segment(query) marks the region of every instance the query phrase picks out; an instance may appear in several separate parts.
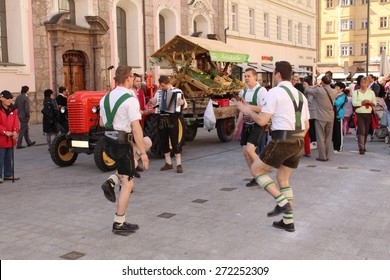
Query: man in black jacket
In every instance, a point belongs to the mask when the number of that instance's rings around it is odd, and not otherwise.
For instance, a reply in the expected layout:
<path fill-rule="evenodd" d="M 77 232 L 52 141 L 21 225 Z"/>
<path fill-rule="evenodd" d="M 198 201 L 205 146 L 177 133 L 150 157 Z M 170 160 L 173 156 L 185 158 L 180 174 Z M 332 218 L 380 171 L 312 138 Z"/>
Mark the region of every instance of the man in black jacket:
<path fill-rule="evenodd" d="M 68 126 L 68 120 L 67 101 L 68 92 L 67 89 L 65 87 L 61 86 L 60 88 L 59 86 L 59 93 L 56 98 L 56 101 L 58 105 L 59 112 L 59 123 L 62 128 L 61 131 L 63 133 L 67 133 L 69 129 Z M 65 109 L 64 113 L 61 112 L 61 108 L 64 107 Z"/>
<path fill-rule="evenodd" d="M 24 148 L 26 146 L 22 146 L 23 136 L 25 139 L 28 147 L 29 147 L 35 144 L 37 142 L 31 140 L 29 136 L 29 126 L 28 126 L 30 118 L 30 103 L 28 95 L 29 87 L 24 85 L 21 89 L 21 94 L 16 98 L 15 103 L 16 108 L 17 107 L 18 111 L 18 115 L 20 123 L 20 130 L 16 147 L 17 149 Z"/>

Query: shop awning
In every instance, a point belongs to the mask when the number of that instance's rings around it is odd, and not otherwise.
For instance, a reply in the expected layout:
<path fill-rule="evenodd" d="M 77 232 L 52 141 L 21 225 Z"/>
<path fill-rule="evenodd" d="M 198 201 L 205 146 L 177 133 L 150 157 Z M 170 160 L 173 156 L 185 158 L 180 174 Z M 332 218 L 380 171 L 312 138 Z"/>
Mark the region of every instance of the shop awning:
<path fill-rule="evenodd" d="M 300 68 L 293 65 L 292 68 L 293 72 L 296 73 L 312 73 L 312 72 L 305 69 Z"/>
<path fill-rule="evenodd" d="M 349 72 L 346 76 L 344 73 L 333 73 L 333 80 L 345 80 L 350 74 Z M 317 78 L 317 79 L 321 79 L 325 74 L 320 74 Z"/>
<path fill-rule="evenodd" d="M 244 64 L 240 63 L 235 65 L 243 69 L 243 71 L 246 71 L 246 69 L 251 68 L 255 69 L 257 73 L 263 73 L 268 71 L 265 71 L 261 65 L 248 63 L 249 64 Z"/>
<path fill-rule="evenodd" d="M 180 35 L 176 35 L 175 37 L 163 46 L 152 55 L 152 57 L 159 58 L 163 58 L 167 56 L 183 54 L 188 54 L 197 56 L 203 54 L 209 54 L 212 61 L 221 62 L 248 63 L 249 54 L 244 54 L 239 50 L 226 44 L 222 41 L 212 40 L 204 38 L 195 37 Z"/>
<path fill-rule="evenodd" d="M 359 76 L 362 75 L 365 77 L 366 75 L 365 71 L 364 73 L 355 73 L 352 78 L 355 79 Z M 379 76 L 379 72 L 369 72 L 369 74 L 373 74 L 375 76 Z"/>

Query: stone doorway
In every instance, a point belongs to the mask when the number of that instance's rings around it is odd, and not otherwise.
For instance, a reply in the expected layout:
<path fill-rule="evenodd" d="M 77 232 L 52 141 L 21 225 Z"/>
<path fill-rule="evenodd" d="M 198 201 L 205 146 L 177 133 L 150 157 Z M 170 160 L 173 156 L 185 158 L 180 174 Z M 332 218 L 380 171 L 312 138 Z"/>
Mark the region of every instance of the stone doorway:
<path fill-rule="evenodd" d="M 72 50 L 73 51 L 66 51 L 63 55 L 63 67 L 64 81 L 64 85 L 68 90 L 70 94 L 71 94 L 77 91 L 85 90 L 86 88 L 85 70 L 86 66 L 86 58 L 84 54 L 80 51 L 76 51 Z"/>

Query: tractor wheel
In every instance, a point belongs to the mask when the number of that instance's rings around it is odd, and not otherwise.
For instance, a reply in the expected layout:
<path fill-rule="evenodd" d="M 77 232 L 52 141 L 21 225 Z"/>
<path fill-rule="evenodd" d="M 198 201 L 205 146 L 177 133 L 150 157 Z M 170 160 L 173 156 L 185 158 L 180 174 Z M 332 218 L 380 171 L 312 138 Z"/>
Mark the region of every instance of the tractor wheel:
<path fill-rule="evenodd" d="M 112 171 L 116 169 L 116 165 L 114 160 L 112 159 L 105 153 L 104 148 L 104 139 L 102 138 L 97 141 L 94 151 L 94 158 L 96 166 L 102 171 L 105 172 Z"/>
<path fill-rule="evenodd" d="M 78 156 L 78 154 L 73 152 L 70 148 L 70 145 L 67 139 L 65 134 L 59 134 L 53 141 L 51 146 L 50 153 L 52 160 L 55 164 L 61 167 L 64 167 L 72 165 L 76 160 Z"/>
<path fill-rule="evenodd" d="M 192 124 L 194 125 L 189 125 L 185 127 L 185 141 L 187 141 L 189 142 L 194 140 L 197 134 L 197 130 L 198 128 L 197 124 Z"/>
<path fill-rule="evenodd" d="M 157 124 L 157 120 L 158 116 L 156 115 L 151 115 L 147 117 L 147 118 L 144 125 L 144 134 L 150 138 L 152 142 L 152 146 L 150 149 L 150 153 L 157 157 L 162 158 L 164 157 L 162 150 L 158 132 Z"/>
<path fill-rule="evenodd" d="M 151 153 L 155 156 L 160 158 L 164 158 L 164 155 L 162 150 L 161 143 L 158 132 L 158 116 L 156 115 L 149 115 L 145 122 L 144 129 L 145 136 L 148 136 L 152 141 L 152 146 L 150 150 Z M 178 143 L 182 146 L 184 145 L 184 128 L 183 124 L 184 122 L 182 118 L 183 117 L 179 117 L 178 123 L 179 129 Z"/>
<path fill-rule="evenodd" d="M 221 142 L 230 142 L 232 139 L 234 135 L 233 134 L 235 127 L 235 119 L 233 116 L 232 118 L 220 119 L 218 119 L 216 125 L 217 129 L 217 133 L 219 138 Z"/>

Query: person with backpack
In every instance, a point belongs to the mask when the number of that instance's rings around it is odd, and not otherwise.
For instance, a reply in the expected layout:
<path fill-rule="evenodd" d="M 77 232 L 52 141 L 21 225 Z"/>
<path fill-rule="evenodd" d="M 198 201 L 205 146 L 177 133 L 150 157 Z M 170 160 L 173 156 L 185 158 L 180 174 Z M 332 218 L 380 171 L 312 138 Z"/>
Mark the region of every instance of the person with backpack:
<path fill-rule="evenodd" d="M 337 96 L 334 101 L 334 106 L 335 116 L 333 130 L 333 134 L 332 139 L 333 143 L 334 153 L 337 153 L 342 152 L 343 148 L 343 125 L 345 106 L 348 101 L 348 97 L 347 96 L 344 92 L 346 85 L 345 84 L 341 82 L 337 82 L 335 85 L 335 91 L 336 89 L 338 95 Z"/>
<path fill-rule="evenodd" d="M 256 148 L 259 144 L 259 153 L 264 148 L 266 135 L 265 134 L 264 127 L 259 126 L 249 115 L 242 112 L 240 112 L 235 129 L 236 130 L 243 124 L 241 135 L 240 143 L 247 164 L 250 170 L 253 163 L 258 157 L 256 152 Z M 254 112 L 259 113 L 261 110 L 267 90 L 257 82 L 257 73 L 255 69 L 251 68 L 247 68 L 244 75 L 245 81 L 248 87 L 247 89 L 243 90 L 239 93 L 240 97 L 248 103 Z M 245 185 L 248 187 L 256 186 L 257 184 L 255 178 L 253 178 Z M 236 131 L 232 134 L 236 136 Z"/>
<path fill-rule="evenodd" d="M 101 186 L 105 197 L 112 202 L 116 202 L 115 190 L 114 189 L 120 179 L 121 185 L 119 196 L 117 202 L 117 209 L 115 214 L 112 232 L 116 234 L 127 233 L 132 233 L 139 229 L 139 225 L 127 223 L 125 214 L 134 184 L 134 178 L 135 172 L 133 150 L 132 146 L 133 138 L 137 146 L 144 169 L 148 169 L 149 164 L 149 160 L 144 147 L 142 128 L 140 124 L 141 117 L 140 108 L 138 100 L 131 89 L 133 82 L 132 68 L 127 66 L 120 66 L 116 69 L 115 78 L 118 86 L 113 90 L 105 95 L 100 101 L 100 116 L 99 125 L 105 128 L 104 140 L 105 142 L 105 151 L 109 157 L 115 160 L 117 169 L 116 174 L 110 176 Z"/>

